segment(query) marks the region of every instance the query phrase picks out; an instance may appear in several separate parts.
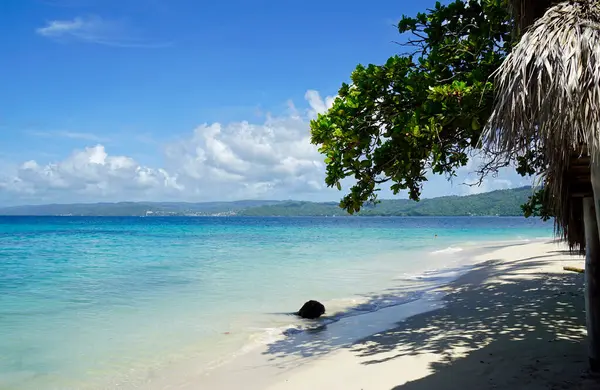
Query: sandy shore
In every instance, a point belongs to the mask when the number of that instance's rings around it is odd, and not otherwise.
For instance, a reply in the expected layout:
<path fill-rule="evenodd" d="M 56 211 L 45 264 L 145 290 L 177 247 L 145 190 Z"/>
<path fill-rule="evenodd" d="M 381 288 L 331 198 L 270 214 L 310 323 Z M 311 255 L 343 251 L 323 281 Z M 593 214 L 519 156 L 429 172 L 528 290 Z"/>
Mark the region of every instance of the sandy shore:
<path fill-rule="evenodd" d="M 389 308 L 367 315 L 355 317 L 335 326 L 345 326 L 347 331 L 331 333 L 325 329 L 302 335 L 291 342 L 284 340 L 274 341 L 265 348 L 245 355 L 205 376 L 199 377 L 190 376 L 175 386 L 159 386 L 163 388 L 202 389 L 332 390 L 511 389 L 598 389 L 600 382 L 587 373 L 583 275 L 562 270 L 567 265 L 583 267 L 583 258 L 568 255 L 562 246 L 551 242 L 538 242 L 509 246 L 490 247 L 485 254 L 476 256 L 474 269 L 442 289 L 445 295 L 441 300 L 428 302 L 418 301 L 401 307 L 404 318 L 393 317 L 400 313 L 398 308 Z"/>

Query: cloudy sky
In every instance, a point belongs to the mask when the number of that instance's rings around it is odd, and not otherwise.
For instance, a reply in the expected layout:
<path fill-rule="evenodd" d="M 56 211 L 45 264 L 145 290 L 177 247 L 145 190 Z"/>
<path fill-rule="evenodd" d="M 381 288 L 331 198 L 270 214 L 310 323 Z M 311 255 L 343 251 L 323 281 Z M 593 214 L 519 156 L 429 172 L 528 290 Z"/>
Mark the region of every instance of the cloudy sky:
<path fill-rule="evenodd" d="M 305 1 L 301 2 L 226 0 L 215 2 L 185 0 L 6 0 L 0 2 L 0 36 L 10 39 L 0 39 L 0 161 L 0 205 L 82 201 L 159 200 L 205 201 L 257 198 L 274 199 L 338 200 L 342 193 L 325 187 L 323 158 L 309 142 L 309 120 L 323 110 L 358 63 L 380 63 L 401 49 L 391 41 L 399 40 L 394 25 L 403 13 L 413 14 L 433 4 L 430 0 L 418 2 L 382 0 L 373 8 L 358 0 Z M 426 197 L 476 192 L 522 185 L 524 179 L 509 171 L 488 180 L 479 189 L 463 185 L 474 165 L 464 168 L 451 184 L 444 177 L 432 177 L 423 190 Z"/>

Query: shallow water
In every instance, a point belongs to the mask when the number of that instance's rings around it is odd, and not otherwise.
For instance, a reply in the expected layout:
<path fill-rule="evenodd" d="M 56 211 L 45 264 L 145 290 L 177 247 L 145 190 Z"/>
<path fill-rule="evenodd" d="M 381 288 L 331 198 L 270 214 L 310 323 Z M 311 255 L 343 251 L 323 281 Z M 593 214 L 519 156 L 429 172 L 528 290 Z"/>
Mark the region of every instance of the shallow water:
<path fill-rule="evenodd" d="M 462 271 L 461 249 L 475 247 L 482 242 L 552 237 L 552 225 L 531 219 L 512 218 L 143 218 L 0 217 L 0 335 L 0 389 L 43 389 L 92 388 L 146 379 L 165 367 L 194 357 L 208 368 L 255 344 L 264 343 L 283 329 L 299 329 L 306 324 L 284 313 L 295 311 L 307 299 L 319 299 L 327 304 L 329 321 L 416 300 L 429 287 L 455 277 Z M 423 272 L 443 268 L 448 270 L 427 274 Z"/>

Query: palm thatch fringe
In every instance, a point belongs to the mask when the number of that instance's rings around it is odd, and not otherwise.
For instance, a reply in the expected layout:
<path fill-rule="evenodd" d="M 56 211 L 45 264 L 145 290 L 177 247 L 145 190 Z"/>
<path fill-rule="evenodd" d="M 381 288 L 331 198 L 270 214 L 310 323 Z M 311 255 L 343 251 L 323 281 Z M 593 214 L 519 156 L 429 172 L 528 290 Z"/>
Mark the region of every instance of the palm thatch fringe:
<path fill-rule="evenodd" d="M 491 153 L 509 159 L 522 154 L 529 148 L 534 147 L 541 151 L 548 167 L 545 179 L 555 217 L 556 229 L 569 243 L 571 248 L 578 246 L 582 251 L 585 246 L 580 210 L 581 206 L 572 200 L 574 181 L 572 176 L 568 174 L 572 159 L 589 153 L 594 160 L 600 157 L 600 3 L 593 0 L 571 0 L 554 5 L 527 30 L 520 41 L 495 74 L 497 95 L 494 109 L 482 136 L 482 147 Z"/>

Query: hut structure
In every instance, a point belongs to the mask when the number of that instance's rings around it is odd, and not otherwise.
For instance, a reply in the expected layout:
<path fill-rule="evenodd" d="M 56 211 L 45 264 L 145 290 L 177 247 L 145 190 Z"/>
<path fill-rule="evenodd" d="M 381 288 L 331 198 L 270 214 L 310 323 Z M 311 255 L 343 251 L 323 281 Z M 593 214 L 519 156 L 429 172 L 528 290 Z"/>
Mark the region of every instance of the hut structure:
<path fill-rule="evenodd" d="M 578 250 L 586 253 L 586 310 L 590 366 L 593 371 L 600 371 L 600 245 L 598 223 L 600 214 L 600 0 L 569 0 L 560 2 L 548 0 L 511 0 L 518 32 L 521 39 L 496 73 L 496 104 L 481 139 L 483 148 L 501 158 L 512 159 L 534 149 L 539 152 L 545 164 L 544 183 L 548 198 L 548 205 L 555 215 L 555 228 L 572 250 Z"/>

